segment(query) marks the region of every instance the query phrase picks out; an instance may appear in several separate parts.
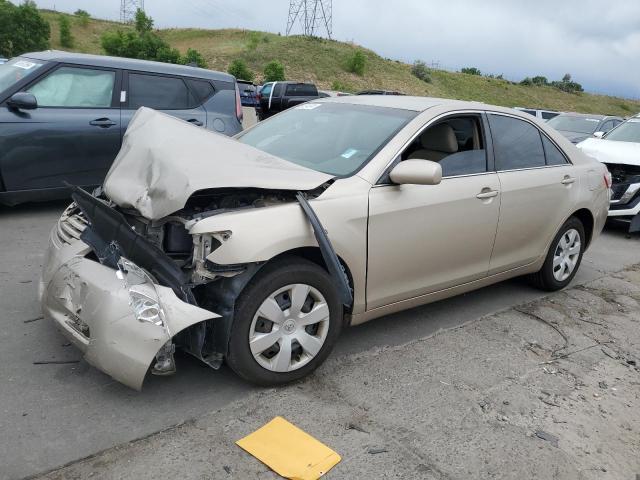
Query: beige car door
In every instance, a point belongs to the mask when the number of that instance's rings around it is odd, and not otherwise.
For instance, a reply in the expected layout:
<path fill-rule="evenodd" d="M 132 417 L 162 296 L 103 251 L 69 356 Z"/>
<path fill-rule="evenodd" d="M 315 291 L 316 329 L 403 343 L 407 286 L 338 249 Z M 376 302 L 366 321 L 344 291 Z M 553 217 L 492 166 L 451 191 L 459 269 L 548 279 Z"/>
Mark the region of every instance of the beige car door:
<path fill-rule="evenodd" d="M 379 184 L 371 189 L 369 202 L 367 297 L 367 309 L 383 306 L 478 279 L 487 275 L 499 215 L 500 191 L 498 176 L 492 170 L 492 155 L 488 155 L 484 135 L 485 125 L 480 115 L 469 115 L 462 117 L 448 117 L 425 129 L 401 155 L 400 159 L 421 158 L 440 162 L 443 168 L 443 181 L 437 186 Z"/>
<path fill-rule="evenodd" d="M 498 229 L 489 274 L 495 274 L 532 263 L 546 253 L 547 246 L 571 211 L 575 201 L 578 179 L 573 167 L 555 144 L 532 123 L 519 118 L 501 114 L 488 114 L 491 129 L 496 165 L 501 186 L 501 209 Z"/>

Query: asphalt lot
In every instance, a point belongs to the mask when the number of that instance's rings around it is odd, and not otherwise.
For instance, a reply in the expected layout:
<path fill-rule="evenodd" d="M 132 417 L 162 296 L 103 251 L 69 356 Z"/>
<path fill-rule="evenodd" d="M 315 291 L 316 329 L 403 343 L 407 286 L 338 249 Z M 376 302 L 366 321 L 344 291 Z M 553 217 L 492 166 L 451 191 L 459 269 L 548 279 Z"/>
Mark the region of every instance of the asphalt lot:
<path fill-rule="evenodd" d="M 34 365 L 38 361 L 80 360 L 80 355 L 49 323 L 39 319 L 40 311 L 36 298 L 37 282 L 50 229 L 67 202 L 59 202 L 45 205 L 28 205 L 11 208 L 0 207 L 0 377 L 2 384 L 0 391 L 0 429 L 3 439 L 0 443 L 0 478 L 19 478 L 45 471 L 130 440 L 139 438 L 238 401 L 255 389 L 246 385 L 225 368 L 216 372 L 185 356 L 178 357 L 178 375 L 168 378 L 149 377 L 142 393 L 129 390 L 81 361 L 77 363 Z M 346 331 L 339 343 L 333 357 L 367 351 L 376 347 L 401 345 L 413 339 L 427 336 L 440 329 L 458 326 L 472 319 L 541 297 L 542 293 L 532 289 L 525 282 L 514 280 L 453 299 L 387 317 Z M 640 262 L 639 237 L 628 239 L 622 230 L 607 230 L 587 254 L 575 283 L 585 283 L 603 275 Z"/>

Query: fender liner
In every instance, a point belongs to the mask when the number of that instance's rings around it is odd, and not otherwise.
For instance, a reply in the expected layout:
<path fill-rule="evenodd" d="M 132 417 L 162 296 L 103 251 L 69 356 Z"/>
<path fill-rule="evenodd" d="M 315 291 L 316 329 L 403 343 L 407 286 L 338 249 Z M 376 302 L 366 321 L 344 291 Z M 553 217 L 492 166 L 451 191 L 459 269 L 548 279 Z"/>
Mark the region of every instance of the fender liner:
<path fill-rule="evenodd" d="M 353 304 L 353 293 L 349 285 L 348 277 L 329 239 L 326 231 L 319 220 L 315 212 L 309 203 L 304 193 L 299 191 L 296 195 L 296 197 L 313 228 L 321 253 L 330 274 L 336 282 L 344 307 L 351 308 Z"/>

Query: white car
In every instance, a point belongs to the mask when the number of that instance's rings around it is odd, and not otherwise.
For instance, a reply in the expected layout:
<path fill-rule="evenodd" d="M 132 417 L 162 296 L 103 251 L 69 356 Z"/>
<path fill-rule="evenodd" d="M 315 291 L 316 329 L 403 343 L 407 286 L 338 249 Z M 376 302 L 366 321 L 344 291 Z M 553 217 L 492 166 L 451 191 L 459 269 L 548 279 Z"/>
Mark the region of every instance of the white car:
<path fill-rule="evenodd" d="M 561 114 L 562 112 L 555 111 L 549 110 L 544 110 L 528 108 L 518 107 L 513 108 L 522 112 L 527 113 L 545 122 Z"/>
<path fill-rule="evenodd" d="M 621 124 L 600 138 L 590 138 L 577 145 L 584 153 L 598 160 L 606 165 L 612 176 L 612 195 L 610 205 L 609 217 L 630 223 L 630 232 L 640 231 L 640 118 L 634 117 Z"/>

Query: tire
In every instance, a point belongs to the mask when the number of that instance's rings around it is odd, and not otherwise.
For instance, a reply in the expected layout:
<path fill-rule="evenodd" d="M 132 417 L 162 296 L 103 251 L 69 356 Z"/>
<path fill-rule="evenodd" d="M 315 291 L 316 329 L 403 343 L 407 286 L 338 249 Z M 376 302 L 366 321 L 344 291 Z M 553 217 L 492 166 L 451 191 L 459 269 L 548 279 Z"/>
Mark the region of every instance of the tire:
<path fill-rule="evenodd" d="M 537 288 L 547 291 L 556 291 L 564 288 L 572 281 L 580 266 L 585 247 L 585 233 L 583 223 L 576 217 L 570 217 L 563 225 L 554 238 L 552 242 L 541 270 L 529 276 L 530 282 Z M 574 239 L 579 240 L 578 252 L 572 255 L 568 252 L 575 252 L 576 245 Z M 565 252 L 568 254 L 564 256 L 565 261 L 560 265 L 554 265 L 556 260 L 561 261 Z"/>
<path fill-rule="evenodd" d="M 285 384 L 305 377 L 317 368 L 327 357 L 335 344 L 343 325 L 343 309 L 339 295 L 329 274 L 315 263 L 296 257 L 287 257 L 263 268 L 249 283 L 237 300 L 229 342 L 229 348 L 226 361 L 230 368 L 247 381 L 262 386 L 273 386 Z M 306 323 L 317 319 L 322 321 L 306 325 Z"/>

